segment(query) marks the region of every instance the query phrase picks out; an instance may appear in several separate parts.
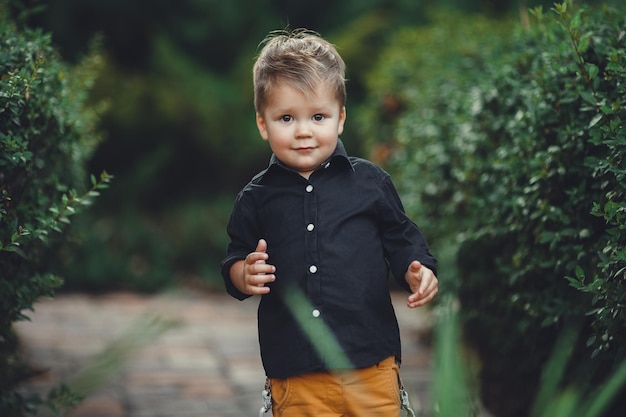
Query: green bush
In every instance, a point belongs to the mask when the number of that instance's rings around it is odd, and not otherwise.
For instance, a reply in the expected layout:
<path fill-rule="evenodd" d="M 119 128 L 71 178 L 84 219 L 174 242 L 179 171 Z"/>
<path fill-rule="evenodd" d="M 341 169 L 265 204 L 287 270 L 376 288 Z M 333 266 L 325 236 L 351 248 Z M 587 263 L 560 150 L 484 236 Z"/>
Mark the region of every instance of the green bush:
<path fill-rule="evenodd" d="M 625 270 L 626 266 L 624 214 L 625 105 L 626 57 L 624 7 L 574 8 L 569 0 L 545 15 L 539 8 L 530 27 L 511 30 L 499 37 L 500 25 L 480 18 L 454 21 L 444 16 L 429 28 L 399 33 L 382 64 L 372 78 L 373 100 L 367 118 L 385 129 L 376 133 L 385 140 L 383 154 L 391 153 L 389 168 L 395 176 L 408 208 L 443 255 L 442 274 L 453 274 L 454 280 L 443 279 L 442 288 L 459 290 L 466 337 L 481 359 L 481 387 L 484 404 L 500 417 L 527 415 L 540 375 L 558 332 L 568 321 L 581 321 L 586 325 L 576 346 L 576 366 L 568 370 L 568 378 L 585 390 L 604 377 L 613 364 L 626 357 Z"/>
<path fill-rule="evenodd" d="M 436 12 L 431 17 L 432 22 L 424 27 L 400 30 L 389 41 L 390 46 L 380 57 L 380 66 L 368 75 L 369 102 L 356 116 L 361 132 L 372 151 L 372 158 L 386 167 L 394 177 L 407 211 L 419 224 L 446 272 L 440 278 L 445 289 L 454 289 L 458 283 L 453 269 L 456 247 L 465 237 L 465 233 L 475 219 L 469 213 L 468 200 L 473 192 L 467 185 L 480 175 L 481 163 L 480 156 L 489 145 L 471 128 L 479 103 L 472 98 L 483 89 L 495 93 L 489 72 L 497 59 L 505 54 L 507 40 L 511 38 L 511 21 L 505 19 L 494 21 L 482 16 Z"/>
<path fill-rule="evenodd" d="M 88 205 L 111 178 L 104 172 L 99 179 L 93 177 L 89 186 L 83 166 L 98 138 L 92 130 L 96 116 L 95 111 L 87 111 L 84 105 L 87 90 L 99 61 L 96 54 L 74 69 L 70 68 L 62 62 L 51 45 L 50 36 L 38 31 L 29 30 L 19 31 L 5 19 L 0 9 L 0 414 L 4 416 L 19 416 L 28 404 L 15 392 L 15 386 L 26 376 L 18 358 L 16 337 L 12 330 L 12 322 L 26 319 L 24 311 L 33 309 L 34 302 L 42 296 L 51 296 L 63 281 L 50 273 L 44 260 L 58 243 L 59 233 L 80 206 Z"/>
<path fill-rule="evenodd" d="M 537 388 L 537 393 L 527 417 L 598 417 L 603 415 L 626 383 L 626 360 L 622 360 L 590 393 L 580 389 L 578 385 L 567 380 L 566 368 L 572 356 L 580 328 L 576 326 L 568 326 L 559 334 L 549 358 L 545 363 L 541 382 Z M 467 356 L 467 352 L 459 341 L 459 319 L 458 304 L 451 294 L 441 296 L 434 324 L 434 362 L 432 371 L 433 385 L 432 402 L 433 406 L 432 415 L 439 417 L 460 417 L 481 416 L 485 414 L 479 404 L 475 403 L 473 391 L 474 383 L 473 372 L 464 360 Z"/>

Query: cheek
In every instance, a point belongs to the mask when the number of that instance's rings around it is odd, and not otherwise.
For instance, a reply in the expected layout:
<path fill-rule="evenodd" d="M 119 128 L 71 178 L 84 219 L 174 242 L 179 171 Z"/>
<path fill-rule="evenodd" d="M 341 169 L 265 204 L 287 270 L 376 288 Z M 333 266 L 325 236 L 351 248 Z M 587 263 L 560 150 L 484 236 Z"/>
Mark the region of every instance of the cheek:
<path fill-rule="evenodd" d="M 266 131 L 266 139 L 270 144 L 274 148 L 278 148 L 290 146 L 292 137 L 287 130 L 274 127 L 268 127 Z"/>
<path fill-rule="evenodd" d="M 292 138 L 296 133 L 294 126 L 287 125 L 279 123 L 276 123 L 269 126 L 267 130 L 269 135 L 277 138 L 280 140 L 288 140 Z"/>

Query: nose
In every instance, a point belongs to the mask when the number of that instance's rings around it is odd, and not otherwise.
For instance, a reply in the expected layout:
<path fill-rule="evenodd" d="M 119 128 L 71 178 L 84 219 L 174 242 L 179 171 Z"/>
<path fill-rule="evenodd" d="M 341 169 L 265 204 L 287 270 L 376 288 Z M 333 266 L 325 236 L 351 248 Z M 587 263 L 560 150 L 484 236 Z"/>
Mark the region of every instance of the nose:
<path fill-rule="evenodd" d="M 302 121 L 298 123 L 297 122 L 296 131 L 296 138 L 307 138 L 312 136 L 312 130 L 308 121 Z"/>

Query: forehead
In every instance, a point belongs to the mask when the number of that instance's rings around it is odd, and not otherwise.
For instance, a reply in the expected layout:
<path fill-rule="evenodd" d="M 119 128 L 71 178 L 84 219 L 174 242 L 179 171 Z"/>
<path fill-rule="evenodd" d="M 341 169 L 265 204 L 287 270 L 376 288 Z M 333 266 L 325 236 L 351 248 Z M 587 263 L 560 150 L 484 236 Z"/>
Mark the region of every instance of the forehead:
<path fill-rule="evenodd" d="M 298 86 L 294 86 L 285 82 L 281 82 L 274 85 L 267 94 L 266 101 L 266 107 L 270 106 L 275 107 L 297 107 L 304 106 L 308 107 L 331 106 L 340 106 L 339 101 L 333 89 L 329 86 L 323 83 L 311 88 L 305 89 Z"/>

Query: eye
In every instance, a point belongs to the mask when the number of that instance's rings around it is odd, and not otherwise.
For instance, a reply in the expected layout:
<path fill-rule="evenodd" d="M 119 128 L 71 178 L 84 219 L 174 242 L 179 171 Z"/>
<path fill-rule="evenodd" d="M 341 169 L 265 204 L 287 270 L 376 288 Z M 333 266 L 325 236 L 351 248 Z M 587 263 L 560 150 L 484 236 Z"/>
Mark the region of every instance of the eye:
<path fill-rule="evenodd" d="M 322 114 L 316 114 L 311 118 L 315 121 L 320 122 L 324 120 L 325 118 L 326 117 Z"/>
<path fill-rule="evenodd" d="M 293 120 L 293 117 L 289 115 L 284 115 L 280 117 L 280 121 L 283 122 L 289 122 Z"/>

